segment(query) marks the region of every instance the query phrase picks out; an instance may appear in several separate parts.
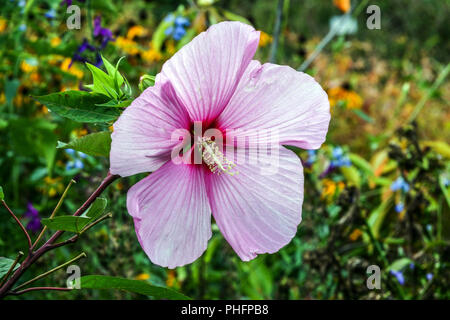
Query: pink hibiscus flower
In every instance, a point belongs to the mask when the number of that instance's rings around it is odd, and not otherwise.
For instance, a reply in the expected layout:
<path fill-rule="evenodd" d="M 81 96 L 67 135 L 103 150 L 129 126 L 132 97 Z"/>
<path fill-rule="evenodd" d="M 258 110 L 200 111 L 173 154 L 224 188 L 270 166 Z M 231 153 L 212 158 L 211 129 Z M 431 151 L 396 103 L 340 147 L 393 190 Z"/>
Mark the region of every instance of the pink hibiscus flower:
<path fill-rule="evenodd" d="M 250 26 L 237 22 L 223 22 L 213 26 L 193 39 L 164 64 L 154 86 L 147 89 L 125 110 L 114 125 L 110 157 L 111 173 L 126 176 L 144 172 L 154 172 L 130 188 L 127 197 L 127 209 L 134 220 L 137 237 L 142 247 L 153 263 L 171 268 L 191 263 L 202 255 L 211 236 L 211 213 L 225 238 L 242 260 L 248 261 L 263 253 L 274 253 L 290 242 L 295 235 L 300 222 L 303 197 L 303 173 L 300 158 L 282 145 L 290 145 L 306 149 L 318 149 L 324 141 L 330 119 L 329 104 L 326 93 L 312 77 L 288 67 L 252 60 L 259 43 L 259 33 Z M 185 141 L 191 141 L 193 129 L 197 124 L 201 125 L 201 135 L 211 128 L 223 134 L 225 149 L 212 136 L 194 137 L 192 146 Z M 269 164 L 277 160 L 277 169 L 270 174 L 261 174 L 262 163 Z M 240 150 L 252 155 L 257 161 L 233 161 Z M 175 133 L 181 130 L 189 137 L 181 142 Z M 271 131 L 277 139 L 276 145 L 265 133 Z M 173 161 L 174 150 L 184 161 Z M 261 152 L 268 144 L 272 147 L 270 152 Z M 200 161 L 191 161 L 195 154 L 200 154 Z M 241 133 L 245 135 L 244 140 L 236 141 Z"/>

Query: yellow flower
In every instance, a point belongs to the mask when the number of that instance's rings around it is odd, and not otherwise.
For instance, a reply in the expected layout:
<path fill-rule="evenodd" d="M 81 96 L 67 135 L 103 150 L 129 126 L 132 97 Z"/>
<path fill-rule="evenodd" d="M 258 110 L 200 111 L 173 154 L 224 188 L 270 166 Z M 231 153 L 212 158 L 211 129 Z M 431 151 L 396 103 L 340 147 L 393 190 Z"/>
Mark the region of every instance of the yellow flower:
<path fill-rule="evenodd" d="M 61 43 L 61 39 L 60 38 L 56 36 L 57 37 L 53 37 L 50 42 L 50 43 L 52 47 L 56 47 Z"/>
<path fill-rule="evenodd" d="M 78 69 L 75 64 L 72 64 L 72 66 L 70 66 L 71 60 L 71 58 L 65 58 L 61 64 L 60 69 L 73 75 L 80 79 L 82 78 L 84 74 L 82 70 Z"/>
<path fill-rule="evenodd" d="M 36 71 L 37 69 L 37 65 L 26 60 L 23 60 L 21 63 L 21 70 L 26 73 L 30 73 Z"/>
<path fill-rule="evenodd" d="M 72 131 L 72 133 L 78 138 L 79 138 L 89 133 L 88 132 L 85 128 L 78 128 Z"/>
<path fill-rule="evenodd" d="M 133 40 L 136 36 L 139 37 L 145 36 L 147 34 L 147 30 L 144 27 L 136 25 L 134 26 L 133 26 L 128 30 L 126 38 L 127 37 L 129 40 Z"/>
<path fill-rule="evenodd" d="M 330 200 L 334 195 L 345 187 L 344 183 L 343 182 L 339 182 L 337 183 L 329 179 L 324 179 L 323 182 L 323 186 L 322 191 L 321 198 L 324 199 Z"/>
<path fill-rule="evenodd" d="M 352 230 L 354 231 L 350 234 L 349 238 L 351 241 L 355 241 L 362 235 L 362 231 L 361 230 L 357 228 L 358 229 Z"/>
<path fill-rule="evenodd" d="M 166 285 L 169 287 L 173 287 L 175 283 L 176 278 L 175 275 L 175 271 L 173 270 L 169 270 L 167 276 Z"/>
<path fill-rule="evenodd" d="M 115 186 L 117 190 L 122 190 L 124 186 L 122 182 L 123 181 L 118 181 L 120 182 L 117 182 Z"/>
<path fill-rule="evenodd" d="M 262 31 L 260 31 L 260 36 L 259 45 L 260 47 L 264 47 L 270 43 L 272 42 L 272 37 L 268 34 Z"/>
<path fill-rule="evenodd" d="M 328 90 L 328 94 L 329 100 L 331 107 L 333 107 L 337 105 L 339 101 L 341 101 L 345 103 L 345 104 L 348 109 L 359 109 L 361 108 L 363 103 L 362 99 L 356 92 L 348 90 L 344 88 L 340 87 L 336 87 Z"/>
<path fill-rule="evenodd" d="M 49 186 L 48 191 L 48 195 L 51 197 L 53 197 L 58 194 L 62 192 L 64 188 L 63 184 L 61 182 L 61 177 L 56 178 L 52 178 L 48 176 L 44 178 L 44 182 Z"/>
<path fill-rule="evenodd" d="M 149 279 L 150 277 L 150 275 L 146 273 L 142 273 L 138 275 L 134 278 L 137 280 L 142 280 L 144 281 Z"/>
<path fill-rule="evenodd" d="M 166 41 L 166 48 L 167 52 L 171 55 L 175 54 L 176 50 L 175 43 L 173 39 L 170 39 Z"/>
<path fill-rule="evenodd" d="M 162 55 L 159 51 L 154 49 L 150 47 L 148 50 L 142 52 L 142 57 L 145 61 L 152 62 L 159 61 L 162 59 Z"/>
<path fill-rule="evenodd" d="M 40 81 L 40 77 L 39 73 L 35 72 L 33 72 L 32 74 L 31 72 L 29 79 L 33 82 L 38 82 Z"/>
<path fill-rule="evenodd" d="M 349 11 L 351 7 L 351 1 L 349 0 L 333 0 L 333 4 L 340 10 L 345 13 Z"/>
<path fill-rule="evenodd" d="M 6 20 L 2 18 L 0 18 L 0 33 L 4 32 L 6 30 L 7 24 L 7 20 Z"/>
<path fill-rule="evenodd" d="M 135 41 L 128 39 L 124 37 L 118 36 L 115 41 L 114 44 L 123 51 L 131 55 L 135 55 L 139 53 L 139 49 L 137 44 Z"/>

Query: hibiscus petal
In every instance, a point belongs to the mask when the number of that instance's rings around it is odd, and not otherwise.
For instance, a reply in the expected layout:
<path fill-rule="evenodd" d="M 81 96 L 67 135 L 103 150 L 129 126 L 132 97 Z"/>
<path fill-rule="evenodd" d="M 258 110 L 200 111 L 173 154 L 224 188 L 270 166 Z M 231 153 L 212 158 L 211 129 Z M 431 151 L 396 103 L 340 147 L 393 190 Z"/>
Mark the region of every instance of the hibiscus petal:
<path fill-rule="evenodd" d="M 239 173 L 233 176 L 227 174 L 217 175 L 211 173 L 207 175 L 206 185 L 212 211 L 217 224 L 222 233 L 232 247 L 242 260 L 247 261 L 255 258 L 257 254 L 276 252 L 292 240 L 296 233 L 298 224 L 300 223 L 303 198 L 303 172 L 300 159 L 291 151 L 279 146 L 279 150 L 272 150 L 271 156 L 261 152 L 256 154 L 258 162 L 248 160 L 243 163 L 238 163 L 235 168 Z M 277 172 L 270 174 L 264 174 L 264 164 L 274 164 Z M 254 155 L 250 157 L 255 159 Z"/>
<path fill-rule="evenodd" d="M 268 63 L 261 66 L 259 62 L 254 60 L 249 65 L 228 105 L 218 118 L 217 122 L 219 127 L 227 129 L 227 136 L 229 140 L 238 135 L 228 132 L 232 129 L 242 129 L 241 135 L 245 135 L 249 140 L 259 144 L 269 142 L 272 134 L 278 134 L 279 143 L 286 145 L 291 145 L 306 149 L 318 149 L 325 140 L 330 118 L 330 109 L 327 95 L 318 83 L 310 76 L 286 66 L 281 66 Z"/>
<path fill-rule="evenodd" d="M 253 27 L 239 22 L 223 22 L 212 26 L 206 31 L 196 37 L 181 49 L 170 59 L 164 65 L 158 78 L 170 79 L 178 95 L 187 109 L 193 121 L 212 121 L 224 108 L 233 94 L 241 77 L 254 55 L 258 46 L 259 38 L 259 31 L 255 31 Z"/>
<path fill-rule="evenodd" d="M 171 136 L 176 129 L 189 129 L 190 120 L 186 110 L 178 99 L 170 82 L 158 81 L 155 86 L 147 88 L 121 115 L 114 125 L 110 155 L 111 173 L 126 176 L 138 173 L 154 171 L 167 161 L 170 160 L 172 148 L 176 146 L 179 141 L 172 141 Z"/>
<path fill-rule="evenodd" d="M 152 262 L 161 266 L 172 268 L 190 263 L 200 257 L 207 247 L 207 243 L 211 236 L 211 212 L 206 193 L 204 179 L 204 170 L 200 167 L 189 165 L 176 165 L 171 160 L 156 171 L 130 188 L 127 197 L 127 210 L 134 219 L 136 231 L 140 244 Z"/>

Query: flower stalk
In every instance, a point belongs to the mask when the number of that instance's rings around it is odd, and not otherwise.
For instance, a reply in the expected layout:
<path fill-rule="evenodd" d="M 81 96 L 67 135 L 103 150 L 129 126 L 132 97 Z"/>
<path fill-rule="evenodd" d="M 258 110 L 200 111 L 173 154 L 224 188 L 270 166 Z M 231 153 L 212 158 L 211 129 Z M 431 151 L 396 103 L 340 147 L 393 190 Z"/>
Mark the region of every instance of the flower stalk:
<path fill-rule="evenodd" d="M 18 269 L 13 272 L 11 277 L 0 287 L 0 299 L 1 299 L 8 295 L 16 295 L 25 293 L 30 291 L 41 290 L 59 290 L 66 291 L 71 290 L 68 288 L 40 287 L 25 289 L 21 291 L 12 291 L 13 287 L 22 276 L 28 269 L 32 265 L 47 252 L 64 245 L 72 243 L 76 241 L 76 238 L 72 241 L 66 241 L 55 245 L 55 243 L 64 233 L 64 231 L 56 231 L 38 250 L 29 250 L 28 254 Z M 79 216 L 84 213 L 87 209 L 101 194 L 107 187 L 121 176 L 111 174 L 108 171 L 108 174 L 98 187 L 80 207 L 76 211 L 72 216 Z M 21 285 L 14 290 L 16 290 L 24 285 Z M 29 244 L 31 249 L 31 241 L 30 239 Z M 16 218 L 20 225 L 20 221 Z M 72 240 L 73 237 L 69 239 Z M 78 237 L 78 235 L 74 236 Z"/>

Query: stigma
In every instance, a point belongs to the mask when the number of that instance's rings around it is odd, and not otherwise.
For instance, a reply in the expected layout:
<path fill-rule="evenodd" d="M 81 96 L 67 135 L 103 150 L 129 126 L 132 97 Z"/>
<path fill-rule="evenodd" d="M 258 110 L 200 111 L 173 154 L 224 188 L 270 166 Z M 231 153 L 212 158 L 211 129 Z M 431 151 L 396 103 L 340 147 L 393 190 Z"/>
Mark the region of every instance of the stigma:
<path fill-rule="evenodd" d="M 214 141 L 207 137 L 198 137 L 198 148 L 202 155 L 203 160 L 208 166 L 211 172 L 215 173 L 219 175 L 224 173 L 228 174 L 232 176 L 240 172 L 233 170 L 236 166 L 233 162 L 226 158 Z"/>

